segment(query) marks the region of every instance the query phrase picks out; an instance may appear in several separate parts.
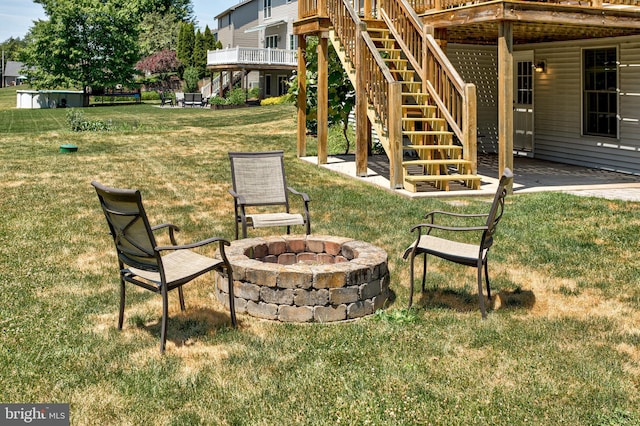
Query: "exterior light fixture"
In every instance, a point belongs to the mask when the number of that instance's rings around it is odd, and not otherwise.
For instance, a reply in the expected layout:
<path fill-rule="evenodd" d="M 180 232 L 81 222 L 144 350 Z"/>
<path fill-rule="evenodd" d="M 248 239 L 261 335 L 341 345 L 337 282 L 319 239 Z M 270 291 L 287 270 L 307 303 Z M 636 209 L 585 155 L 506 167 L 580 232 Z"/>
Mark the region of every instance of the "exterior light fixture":
<path fill-rule="evenodd" d="M 545 73 L 546 71 L 546 61 L 542 60 L 543 61 L 540 61 L 534 66 L 535 72 L 540 73 Z"/>

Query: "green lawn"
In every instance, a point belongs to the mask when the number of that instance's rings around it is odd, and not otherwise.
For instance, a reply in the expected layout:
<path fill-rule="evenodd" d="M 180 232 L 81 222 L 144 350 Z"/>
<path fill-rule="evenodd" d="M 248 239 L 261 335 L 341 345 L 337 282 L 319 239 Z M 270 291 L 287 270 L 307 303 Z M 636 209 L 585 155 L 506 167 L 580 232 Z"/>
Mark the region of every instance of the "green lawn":
<path fill-rule="evenodd" d="M 635 425 L 640 423 L 640 204 L 552 193 L 510 196 L 491 256 L 490 273 L 496 297 L 486 322 L 481 320 L 476 297 L 475 270 L 433 260 L 425 294 L 419 294 L 414 309 L 408 311 L 408 265 L 400 256 L 413 237 L 409 230 L 427 210 L 485 211 L 487 198 L 410 200 L 300 161 L 296 157 L 295 108 L 287 105 L 217 111 L 205 109 L 162 109 L 149 105 L 88 108 L 84 112 L 89 120 L 113 120 L 114 132 L 71 133 L 62 110 L 16 110 L 12 88 L 0 91 L 0 265 L 0 402 L 70 402 L 72 425 L 290 425 L 401 425 L 424 424 L 459 425 Z M 172 222 L 182 227 L 180 243 L 234 234 L 228 151 L 285 149 L 288 184 L 310 195 L 313 233 L 359 238 L 384 248 L 388 253 L 394 299 L 382 312 L 356 321 L 332 325 L 274 323 L 239 314 L 239 329 L 230 329 L 227 311 L 214 299 L 212 276 L 206 276 L 185 287 L 186 313 L 180 313 L 176 294 L 172 297 L 166 355 L 158 354 L 160 297 L 148 292 L 130 289 L 123 332 L 117 331 L 118 281 L 114 249 L 90 181 L 141 189 L 149 215 L 154 223 Z M 79 146 L 78 153 L 61 154 L 58 147 L 65 142 Z"/>

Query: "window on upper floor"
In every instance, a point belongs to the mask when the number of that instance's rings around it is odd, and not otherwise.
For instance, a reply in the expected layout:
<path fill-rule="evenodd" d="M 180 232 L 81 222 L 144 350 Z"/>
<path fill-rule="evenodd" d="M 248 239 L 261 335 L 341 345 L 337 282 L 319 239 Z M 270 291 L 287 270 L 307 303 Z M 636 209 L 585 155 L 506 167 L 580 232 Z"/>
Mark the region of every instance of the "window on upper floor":
<path fill-rule="evenodd" d="M 617 48 L 607 48 L 583 49 L 583 134 L 590 135 L 618 138 L 618 71 Z"/>
<path fill-rule="evenodd" d="M 270 18 L 271 16 L 271 7 L 272 1 L 270 0 L 264 0 L 264 4 L 263 8 L 264 18 Z"/>

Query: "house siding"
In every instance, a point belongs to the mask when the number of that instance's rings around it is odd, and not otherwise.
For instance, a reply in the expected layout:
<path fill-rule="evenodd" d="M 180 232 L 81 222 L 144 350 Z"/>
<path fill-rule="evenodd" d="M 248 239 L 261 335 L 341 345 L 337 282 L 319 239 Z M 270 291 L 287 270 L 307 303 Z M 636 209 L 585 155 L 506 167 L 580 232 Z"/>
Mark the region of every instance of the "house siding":
<path fill-rule="evenodd" d="M 534 50 L 534 62 L 545 60 L 547 69 L 545 73 L 534 73 L 534 158 L 633 174 L 640 174 L 640 37 L 630 37 L 533 44 L 517 46 L 515 50 Z M 582 135 L 582 48 L 597 48 L 601 47 L 617 47 L 619 64 L 618 70 L 619 88 L 619 138 L 613 138 Z M 495 46 L 479 46 L 459 44 L 448 44 L 447 49 L 448 57 L 463 79 L 477 86 L 478 153 L 498 153 L 498 123 L 497 50 Z"/>
<path fill-rule="evenodd" d="M 640 110 L 640 37 L 632 38 L 605 39 L 574 42 L 541 44 L 534 46 L 536 61 L 545 60 L 547 64 L 547 73 L 536 75 L 534 90 L 535 120 L 535 157 L 541 159 L 622 172 L 640 174 L 640 144 L 638 115 Z M 582 48 L 614 47 L 618 48 L 619 121 L 619 138 L 614 138 L 582 135 L 582 67 L 581 62 Z"/>

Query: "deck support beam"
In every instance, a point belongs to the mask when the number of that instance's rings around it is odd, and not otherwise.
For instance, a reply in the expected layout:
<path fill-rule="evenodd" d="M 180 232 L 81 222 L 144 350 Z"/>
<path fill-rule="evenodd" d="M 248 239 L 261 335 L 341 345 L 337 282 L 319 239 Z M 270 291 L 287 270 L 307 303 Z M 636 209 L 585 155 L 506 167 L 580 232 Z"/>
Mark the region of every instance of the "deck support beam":
<path fill-rule="evenodd" d="M 356 73 L 356 85 L 355 89 L 356 95 L 355 115 L 356 123 L 356 175 L 360 177 L 367 177 L 368 155 L 370 140 L 370 126 L 367 111 L 368 106 L 366 90 L 366 79 L 364 63 L 365 62 L 363 53 L 366 48 L 365 43 L 362 37 L 362 32 L 367 30 L 363 23 L 357 28 L 356 41 L 357 39 L 356 52 L 356 61 L 355 65 Z"/>
<path fill-rule="evenodd" d="M 306 156 L 306 135 L 307 131 L 306 122 L 307 116 L 306 112 L 307 96 L 306 65 L 306 37 L 303 35 L 298 35 L 298 68 L 297 75 L 298 79 L 297 112 L 297 157 L 302 157 Z"/>
<path fill-rule="evenodd" d="M 324 32 L 319 35 L 317 52 L 318 54 L 318 72 L 317 95 L 318 102 L 317 109 L 317 125 L 318 165 L 327 164 L 328 142 L 328 34 Z"/>
<path fill-rule="evenodd" d="M 513 171 L 513 104 L 514 96 L 513 92 L 514 88 L 513 79 L 513 24 L 510 22 L 502 22 L 499 24 L 498 47 L 498 130 L 499 162 L 498 179 L 503 173 L 505 168 L 509 168 Z M 513 190 L 511 185 L 509 191 Z"/>

